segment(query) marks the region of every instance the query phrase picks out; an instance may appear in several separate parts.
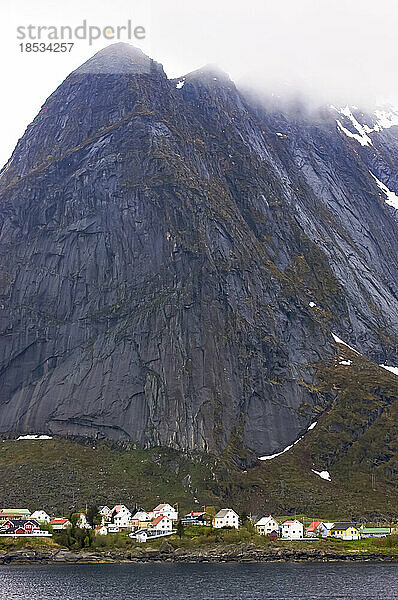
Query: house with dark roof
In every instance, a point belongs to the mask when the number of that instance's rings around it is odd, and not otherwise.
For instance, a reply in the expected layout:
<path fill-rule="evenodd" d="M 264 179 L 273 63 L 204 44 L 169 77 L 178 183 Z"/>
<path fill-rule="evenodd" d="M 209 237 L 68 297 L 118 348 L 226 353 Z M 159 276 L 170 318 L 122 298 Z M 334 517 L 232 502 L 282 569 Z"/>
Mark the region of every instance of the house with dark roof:
<path fill-rule="evenodd" d="M 355 524 L 351 523 L 335 523 L 335 525 L 331 528 L 330 532 L 330 536 L 333 537 L 345 540 L 355 540 L 360 539 L 360 534 L 358 529 Z"/>
<path fill-rule="evenodd" d="M 39 536 L 48 537 L 52 535 L 47 531 L 43 531 L 40 529 L 40 525 L 37 520 L 23 519 L 9 519 L 0 525 L 0 536 Z"/>

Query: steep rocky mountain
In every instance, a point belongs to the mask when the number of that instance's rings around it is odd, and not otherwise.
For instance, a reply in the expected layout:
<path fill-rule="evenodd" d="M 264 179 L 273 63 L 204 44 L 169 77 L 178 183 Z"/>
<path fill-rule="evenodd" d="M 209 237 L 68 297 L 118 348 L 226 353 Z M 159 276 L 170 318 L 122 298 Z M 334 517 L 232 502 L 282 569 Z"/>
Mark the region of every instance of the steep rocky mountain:
<path fill-rule="evenodd" d="M 175 80 L 168 79 L 160 65 L 125 43 L 105 48 L 68 77 L 49 98 L 16 147 L 0 176 L 0 431 L 16 433 L 38 432 L 135 442 L 144 447 L 161 446 L 219 454 L 234 446 L 239 457 L 275 454 L 300 437 L 314 420 L 334 407 L 340 384 L 329 375 L 325 386 L 322 369 L 330 366 L 346 343 L 375 364 L 398 365 L 398 225 L 395 195 L 398 191 L 398 121 L 391 111 L 369 115 L 355 109 L 327 107 L 310 111 L 298 104 L 282 110 L 238 90 L 227 75 L 210 66 Z M 381 397 L 372 421 L 361 421 L 353 435 L 357 439 L 397 401 L 391 389 L 386 403 Z M 383 382 L 372 387 L 376 402 Z"/>

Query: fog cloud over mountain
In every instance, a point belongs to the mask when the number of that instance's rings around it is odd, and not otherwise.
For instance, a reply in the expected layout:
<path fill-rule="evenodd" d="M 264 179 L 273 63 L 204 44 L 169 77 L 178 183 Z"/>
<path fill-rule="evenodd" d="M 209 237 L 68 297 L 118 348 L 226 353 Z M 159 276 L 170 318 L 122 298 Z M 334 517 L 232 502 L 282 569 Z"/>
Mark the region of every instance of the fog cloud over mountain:
<path fill-rule="evenodd" d="M 315 100 L 330 102 L 346 102 L 367 105 L 387 99 L 398 102 L 397 54 L 396 35 L 398 20 L 398 6 L 396 2 L 385 0 L 379 2 L 355 0 L 349 3 L 339 0 L 333 2 L 310 0 L 270 2 L 255 1 L 236 5 L 226 2 L 200 2 L 193 11 L 189 9 L 190 3 L 176 1 L 158 4 L 159 14 L 153 13 L 153 45 L 157 59 L 163 59 L 167 71 L 178 74 L 207 62 L 216 63 L 230 73 L 233 79 L 259 90 L 285 93 L 297 89 Z M 175 39 L 167 41 L 167 52 L 162 54 L 160 48 L 165 46 L 160 33 L 171 22 L 175 22 Z"/>
<path fill-rule="evenodd" d="M 2 136 L 0 144 L 0 163 L 4 164 L 25 128 L 34 117 L 45 99 L 69 73 L 93 54 L 112 41 L 102 39 L 91 45 L 87 41 L 77 41 L 72 52 L 63 54 L 20 52 L 17 27 L 31 25 L 79 26 L 84 19 L 97 26 L 125 24 L 129 18 L 134 25 L 143 25 L 147 32 L 144 40 L 129 40 L 163 65 L 169 77 L 175 77 L 197 69 L 209 62 L 217 64 L 228 73 L 237 84 L 255 91 L 261 97 L 277 94 L 287 95 L 304 94 L 308 103 L 356 104 L 365 107 L 388 100 L 398 105 L 398 92 L 396 36 L 398 17 L 398 5 L 393 0 L 363 1 L 286 0 L 231 3 L 226 1 L 158 0 L 115 0 L 111 3 L 88 0 L 83 3 L 77 0 L 62 4 L 55 0 L 43 0 L 33 3 L 28 0 L 22 0 L 16 4 L 3 4 L 1 8 L 2 22 L 5 26 L 2 41 L 3 54 L 7 57 L 2 66 L 4 81 L 8 82 L 7 91 L 0 100 L 0 113 Z"/>

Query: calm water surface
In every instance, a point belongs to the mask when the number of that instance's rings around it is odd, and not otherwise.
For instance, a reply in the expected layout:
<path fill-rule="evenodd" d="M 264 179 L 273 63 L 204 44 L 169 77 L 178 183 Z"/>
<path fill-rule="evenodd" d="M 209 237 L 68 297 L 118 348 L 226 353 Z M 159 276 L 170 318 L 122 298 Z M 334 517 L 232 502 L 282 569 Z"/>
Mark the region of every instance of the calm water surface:
<path fill-rule="evenodd" d="M 0 566 L 0 600 L 50 600 L 54 599 L 73 600 L 191 600 L 253 600 L 262 599 L 295 600 L 299 599 L 314 600 L 326 599 L 351 600 L 398 600 L 398 564 L 346 564 L 342 563 L 322 564 L 272 564 L 152 564 L 138 565 L 134 564 L 25 566 Z"/>

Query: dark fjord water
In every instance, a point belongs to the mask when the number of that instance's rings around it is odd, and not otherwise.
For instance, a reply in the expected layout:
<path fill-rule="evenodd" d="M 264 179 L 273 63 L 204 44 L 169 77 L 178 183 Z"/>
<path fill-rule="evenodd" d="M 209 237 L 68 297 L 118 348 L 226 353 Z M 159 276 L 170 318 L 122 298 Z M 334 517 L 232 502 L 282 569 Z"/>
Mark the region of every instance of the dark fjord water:
<path fill-rule="evenodd" d="M 54 599 L 73 600 L 231 600 L 325 600 L 387 600 L 398 599 L 398 564 L 350 564 L 340 563 L 318 564 L 289 564 L 269 563 L 265 564 L 137 564 L 23 566 L 0 566 L 0 600 L 50 600 Z"/>

